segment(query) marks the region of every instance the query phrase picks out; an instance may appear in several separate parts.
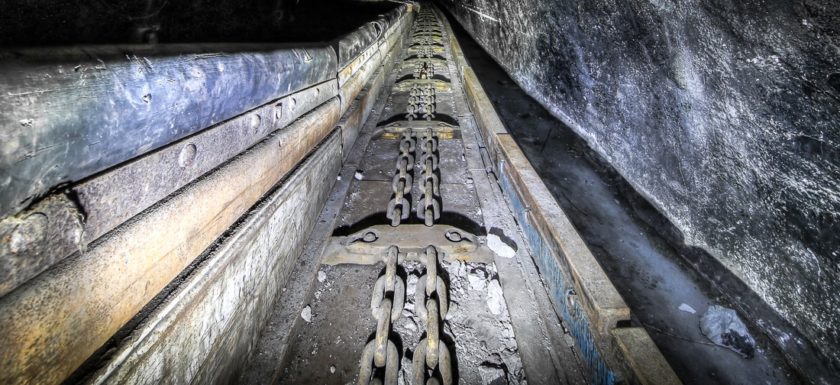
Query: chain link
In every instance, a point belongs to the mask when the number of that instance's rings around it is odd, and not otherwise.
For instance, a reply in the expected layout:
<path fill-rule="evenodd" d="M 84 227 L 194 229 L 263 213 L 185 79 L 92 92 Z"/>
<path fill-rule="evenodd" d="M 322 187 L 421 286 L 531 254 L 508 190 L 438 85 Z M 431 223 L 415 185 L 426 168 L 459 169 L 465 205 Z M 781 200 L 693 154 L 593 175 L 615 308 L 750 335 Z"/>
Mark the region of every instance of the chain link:
<path fill-rule="evenodd" d="M 423 219 L 426 226 L 432 226 L 436 221 L 440 219 L 441 209 L 440 198 L 440 181 L 437 172 L 439 166 L 439 162 L 437 153 L 438 145 L 437 139 L 430 127 L 424 134 L 420 147 L 421 155 L 420 153 L 421 175 L 422 175 L 420 205 L 416 208 L 418 218 Z"/>
<path fill-rule="evenodd" d="M 384 369 L 384 384 L 391 385 L 396 384 L 399 365 L 399 356 L 395 344 L 390 340 L 390 336 L 392 323 L 398 320 L 404 307 L 405 295 L 405 284 L 397 274 L 397 266 L 399 255 L 399 248 L 395 246 L 390 246 L 385 257 L 386 268 L 384 274 L 379 277 L 374 285 L 371 306 L 372 313 L 377 322 L 374 339 L 365 346 L 359 366 L 359 374 L 358 385 L 365 385 L 383 382 L 381 378 L 374 377 L 374 367 Z"/>
<path fill-rule="evenodd" d="M 396 171 L 392 183 L 393 196 L 387 207 L 386 213 L 386 217 L 391 220 L 391 225 L 396 227 L 404 220 L 408 219 L 411 209 L 411 203 L 405 196 L 410 193 L 413 183 L 413 178 L 410 172 L 414 166 L 414 157 L 412 154 L 415 148 L 415 143 L 409 132 L 404 132 L 400 142 L 400 153 L 396 162 Z"/>
<path fill-rule="evenodd" d="M 441 339 L 441 325 L 448 312 L 448 291 L 445 281 L 438 274 L 438 264 L 442 253 L 434 246 L 425 247 L 424 263 L 426 270 L 417 283 L 414 302 L 415 312 L 426 326 L 426 338 L 421 340 L 415 350 L 412 362 L 413 385 L 453 385 L 452 359 L 449 348 Z M 413 188 L 415 160 L 419 160 L 420 171 L 417 175 L 421 194 L 416 211 L 418 218 L 424 220 L 425 226 L 433 226 L 441 214 L 438 139 L 430 127 L 415 137 L 411 129 L 403 131 L 400 140 L 395 173 L 391 183 L 393 195 L 388 204 L 386 215 L 391 221 L 391 226 L 399 226 L 411 213 L 411 202 L 406 198 Z M 392 245 L 385 256 L 386 268 L 374 285 L 370 311 L 377 322 L 375 337 L 364 348 L 360 364 L 358 385 L 381 384 L 392 385 L 397 383 L 399 368 L 399 352 L 390 337 L 392 324 L 399 319 L 405 303 L 405 284 L 397 274 L 397 266 L 400 253 L 398 246 Z M 417 54 L 413 75 L 415 79 L 430 79 L 435 75 L 434 54 L 435 37 L 441 36 L 441 25 L 434 12 L 424 9 L 419 14 L 412 34 Z M 436 87 L 428 82 L 419 82 L 410 87 L 405 119 L 411 121 L 418 118 L 430 121 L 436 117 Z"/>
<path fill-rule="evenodd" d="M 441 339 L 440 327 L 448 312 L 448 293 L 446 285 L 442 278 L 437 274 L 438 262 L 440 255 L 436 247 L 430 245 L 425 250 L 425 257 L 426 272 L 418 281 L 415 293 L 415 312 L 426 324 L 426 338 L 421 340 L 415 350 L 412 365 L 414 379 L 413 384 L 422 384 L 437 383 L 445 385 L 452 385 L 452 362 L 449 349 Z M 426 380 L 429 371 L 435 374 L 435 368 L 440 375 L 440 382 L 434 376 Z"/>

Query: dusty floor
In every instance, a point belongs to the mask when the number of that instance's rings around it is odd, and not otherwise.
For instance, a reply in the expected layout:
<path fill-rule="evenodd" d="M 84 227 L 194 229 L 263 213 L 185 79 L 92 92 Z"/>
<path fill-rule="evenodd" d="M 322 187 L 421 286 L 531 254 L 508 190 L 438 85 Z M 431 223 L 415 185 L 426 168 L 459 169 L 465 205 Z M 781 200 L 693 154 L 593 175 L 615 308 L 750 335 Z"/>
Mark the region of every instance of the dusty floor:
<path fill-rule="evenodd" d="M 620 189 L 620 181 L 601 164 L 593 159 L 597 157 L 572 130 L 557 120 L 518 87 L 501 68 L 456 23 L 452 23 L 463 50 L 503 121 L 610 277 L 635 314 L 634 321 L 645 327 L 677 373 L 686 384 L 789 384 L 799 382 L 796 376 L 766 339 L 753 329 L 752 334 L 759 341 L 755 358 L 746 359 L 734 352 L 711 344 L 699 331 L 699 319 L 709 306 L 715 304 L 731 306 L 723 296 L 698 276 L 657 232 L 639 219 Z M 682 304 L 690 306 L 696 313 L 679 310 Z"/>
<path fill-rule="evenodd" d="M 373 284 L 384 269 L 384 264 L 372 265 L 321 265 L 311 299 L 302 310 L 303 323 L 299 324 L 284 363 L 279 384 L 342 384 L 355 383 L 358 373 L 358 358 L 366 342 L 372 338 L 376 323 L 371 314 L 369 306 Z M 457 381 L 461 384 L 521 383 L 525 380 L 510 319 L 494 265 L 479 263 L 444 263 L 444 275 L 449 283 L 450 309 L 443 323 L 443 340 L 448 341 L 456 358 Z M 398 272 L 407 283 L 405 305 L 400 319 L 395 323 L 392 337 L 401 353 L 400 384 L 410 383 L 413 350 L 426 331 L 418 316 L 414 314 L 414 288 L 424 268 L 419 262 L 404 262 Z"/>

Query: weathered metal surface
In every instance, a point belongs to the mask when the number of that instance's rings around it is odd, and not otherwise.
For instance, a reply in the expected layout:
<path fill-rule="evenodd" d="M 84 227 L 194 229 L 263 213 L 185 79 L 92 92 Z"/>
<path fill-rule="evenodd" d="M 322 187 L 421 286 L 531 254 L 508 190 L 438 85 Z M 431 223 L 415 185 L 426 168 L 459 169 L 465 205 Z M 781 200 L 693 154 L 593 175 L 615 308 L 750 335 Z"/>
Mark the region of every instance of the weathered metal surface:
<path fill-rule="evenodd" d="M 478 124 L 479 131 L 483 139 L 490 157 L 494 164 L 498 162 L 498 143 L 495 135 L 508 133 L 497 114 L 488 111 L 493 111 L 493 107 L 471 67 L 463 67 L 461 70 L 463 76 L 464 86 L 467 96 L 468 102 Z"/>
<path fill-rule="evenodd" d="M 513 206 L 513 210 L 531 248 L 543 279 L 551 293 L 553 304 L 569 328 L 589 368 L 589 375 L 594 383 L 611 384 L 618 380 L 616 373 L 624 380 L 639 381 L 628 362 L 648 359 L 646 365 L 665 368 L 673 375 L 671 368 L 658 351 L 652 353 L 648 344 L 627 344 L 622 351 L 614 336 L 619 326 L 630 323 L 630 310 L 528 161 L 524 154 L 507 132 L 470 66 L 466 61 L 455 39 L 451 39 L 453 54 L 460 69 L 468 103 L 474 114 L 480 136 L 483 139 L 503 192 Z M 671 377 L 664 376 L 663 381 L 671 381 Z"/>
<path fill-rule="evenodd" d="M 442 321 L 446 318 L 449 306 L 448 299 L 448 289 L 443 278 L 437 274 L 440 255 L 436 247 L 431 245 L 426 247 L 423 259 L 426 269 L 425 274 L 419 277 L 415 293 L 415 312 L 425 324 L 426 337 L 418 342 L 412 362 L 412 373 L 415 384 L 432 383 L 438 383 L 445 385 L 453 385 L 453 356 L 450 352 L 447 342 L 441 339 L 442 333 Z"/>
<path fill-rule="evenodd" d="M 291 48 L 287 46 L 242 44 L 234 45 L 173 45 L 154 46 L 111 46 L 53 49 L 49 50 L 25 49 L 0 52 L 0 171 L 0 217 L 16 212 L 57 185 L 82 179 L 102 170 L 138 156 L 290 93 L 335 77 L 337 69 L 335 54 L 330 47 Z"/>
<path fill-rule="evenodd" d="M 404 224 L 397 227 L 392 227 L 388 225 L 376 225 L 347 236 L 332 237 L 324 253 L 322 263 L 328 264 L 354 263 L 359 264 L 374 264 L 381 260 L 381 256 L 391 245 L 398 244 L 402 253 L 399 261 L 415 260 L 419 261 L 427 245 L 434 245 L 444 252 L 448 260 L 453 261 L 458 260 L 476 262 L 493 262 L 493 253 L 486 245 L 486 237 L 478 236 L 453 226 L 437 225 L 429 227 L 417 224 Z"/>
<path fill-rule="evenodd" d="M 0 298 L 24 282 L 38 274 L 65 256 L 78 251 L 83 247 L 83 213 L 65 194 L 57 194 L 44 200 L 36 207 L 0 221 Z"/>
<path fill-rule="evenodd" d="M 373 44 L 365 51 L 344 67 L 338 75 L 340 85 L 339 89 L 342 105 L 342 113 L 346 112 L 352 105 L 355 99 L 376 72 L 384 65 L 392 66 L 393 54 L 402 50 L 401 46 L 404 32 L 399 33 L 395 33 L 387 39 L 381 38 Z"/>
<path fill-rule="evenodd" d="M 383 67 L 378 70 L 372 77 L 367 86 L 361 91 L 339 123 L 344 143 L 343 148 L 347 149 L 344 153 L 345 158 L 349 155 L 349 151 L 358 136 L 360 128 L 369 116 L 373 105 L 376 101 L 382 89 L 386 75 L 392 63 L 385 62 Z"/>
<path fill-rule="evenodd" d="M 386 265 L 384 272 L 379 277 L 374 285 L 370 305 L 373 317 L 377 322 L 374 338 L 364 348 L 359 366 L 358 384 L 363 385 L 382 383 L 386 385 L 397 385 L 397 376 L 400 364 L 399 353 L 391 337 L 391 331 L 392 323 L 397 321 L 401 316 L 405 301 L 405 284 L 402 279 L 397 273 L 397 267 L 399 248 L 392 244 L 385 252 L 379 255 Z M 380 376 L 375 372 L 385 372 Z"/>
<path fill-rule="evenodd" d="M 608 338 L 610 330 L 616 327 L 621 321 L 630 322 L 630 310 L 573 226 L 514 141 L 508 134 L 497 135 L 502 155 L 498 169 L 513 184 L 508 186 L 508 194 L 517 194 L 523 205 L 523 212 L 517 214 L 531 216 L 534 228 L 546 238 L 546 246 L 552 248 L 552 253 L 561 259 L 561 265 L 566 269 L 572 278 L 575 291 L 587 313 L 595 332 L 603 338 Z"/>
<path fill-rule="evenodd" d="M 4 332 L 0 338 L 0 367 L 5 368 L 0 375 L 0 382 L 11 384 L 41 383 L 54 384 L 62 381 L 145 305 L 168 283 L 233 224 L 284 176 L 298 164 L 303 157 L 333 129 L 339 117 L 308 114 L 286 130 L 282 130 L 122 228 L 86 252 L 67 259 L 60 268 L 48 270 L 0 300 L 0 327 Z"/>
<path fill-rule="evenodd" d="M 340 166 L 340 141 L 336 132 L 284 182 L 282 186 L 255 209 L 238 227 L 166 301 L 120 345 L 107 364 L 91 378 L 91 384 L 121 383 L 150 384 L 229 383 L 231 376 L 247 356 L 277 296 L 281 294 L 291 270 L 326 199 L 335 178 L 324 176 L 338 174 Z"/>
<path fill-rule="evenodd" d="M 85 226 L 87 242 L 92 241 L 192 181 L 250 147 L 275 130 L 285 127 L 283 123 L 299 117 L 304 111 L 330 118 L 338 115 L 338 101 L 335 95 L 335 81 L 330 81 L 299 92 L 187 138 L 72 188 L 87 215 Z M 333 99 L 317 108 L 313 108 L 332 98 Z"/>
<path fill-rule="evenodd" d="M 374 42 L 352 60 L 344 67 L 340 69 L 337 76 L 339 87 L 349 80 L 356 72 L 362 68 L 367 61 L 381 54 L 379 42 Z"/>
<path fill-rule="evenodd" d="M 413 84 L 425 82 L 432 83 L 438 92 L 446 93 L 451 92 L 451 85 L 448 81 L 437 79 L 429 79 L 427 80 L 423 80 L 410 82 L 404 81 L 398 82 L 395 87 L 395 91 L 402 91 L 404 92 L 409 90 Z"/>
<path fill-rule="evenodd" d="M 48 214 L 49 226 L 26 230 L 22 226 L 19 231 L 34 231 L 44 240 L 30 244 L 36 247 L 20 248 L 12 252 L 7 248 L 0 248 L 0 264 L 7 264 L 8 275 L 0 272 L 0 297 L 52 265 L 96 240 L 101 236 L 180 188 L 256 143 L 274 130 L 280 128 L 336 95 L 335 81 L 328 81 L 300 91 L 139 158 L 69 189 L 79 206 L 76 215 L 64 215 Z M 54 211 L 56 199 L 64 199 L 62 192 L 41 200 L 25 212 L 48 213 Z M 331 116 L 337 114 L 338 103 L 337 98 L 316 112 Z M 8 217 L 3 223 L 16 220 Z M 37 220 L 37 216 L 31 218 L 30 222 Z M 76 231 L 80 232 L 78 236 L 72 234 Z"/>
<path fill-rule="evenodd" d="M 332 46 L 337 54 L 338 68 L 343 68 L 350 64 L 353 60 L 377 41 L 382 36 L 384 29 L 380 23 L 376 22 L 368 22 L 348 34 L 337 39 L 332 42 Z"/>
<path fill-rule="evenodd" d="M 352 77 L 340 86 L 339 93 L 342 104 L 342 113 L 345 112 L 376 70 L 379 69 L 382 63 L 382 56 L 377 52 L 375 55 L 361 65 Z"/>
<path fill-rule="evenodd" d="M 350 155 L 350 149 L 358 136 L 361 126 L 366 122 L 379 95 L 384 85 L 386 77 L 390 74 L 395 65 L 395 57 L 402 49 L 402 36 L 398 36 L 392 45 L 386 46 L 380 46 L 384 49 L 388 49 L 387 54 L 383 55 L 380 66 L 371 77 L 365 87 L 359 93 L 348 109 L 342 117 L 338 125 L 341 130 L 343 141 L 343 155 L 345 159 Z"/>
<path fill-rule="evenodd" d="M 644 328 L 638 327 L 612 329 L 613 335 L 624 359 L 625 363 L 634 374 L 635 383 L 641 385 L 681 385 L 682 383 L 662 355 Z"/>
<path fill-rule="evenodd" d="M 336 49 L 339 54 L 339 71 L 337 77 L 340 86 L 350 79 L 367 61 L 376 55 L 381 55 L 390 50 L 396 44 L 398 39 L 404 35 L 407 18 L 405 16 L 408 8 L 405 4 L 401 4 L 393 10 L 379 17 L 376 21 L 370 23 L 378 33 L 375 38 L 370 40 L 365 32 L 369 30 L 369 25 L 362 26 L 357 30 L 337 40 L 338 47 Z M 344 48 L 342 52 L 342 43 Z"/>
<path fill-rule="evenodd" d="M 626 315 L 619 320 L 629 322 L 629 308 L 623 311 L 619 305 L 617 312 L 611 309 L 603 315 L 597 313 L 603 309 L 591 305 L 591 300 L 586 295 L 579 296 L 581 286 L 590 285 L 586 280 L 575 279 L 566 259 L 565 251 L 561 246 L 565 240 L 554 238 L 554 234 L 540 232 L 539 227 L 553 227 L 535 219 L 532 210 L 540 211 L 540 206 L 533 206 L 533 202 L 522 195 L 531 186 L 520 184 L 512 179 L 510 170 L 516 167 L 507 167 L 505 160 L 500 160 L 496 167 L 496 173 L 502 190 L 512 207 L 513 212 L 524 233 L 542 277 L 551 296 L 552 304 L 575 340 L 575 344 L 581 351 L 588 370 L 588 375 L 594 384 L 603 385 L 612 385 L 618 381 L 616 371 L 624 367 L 622 362 L 611 354 L 614 350 L 608 333 L 611 328 L 617 326 L 616 313 Z M 611 287 L 608 281 L 593 281 L 594 290 Z M 581 267 L 600 268 L 593 259 L 594 265 Z M 613 316 L 605 320 L 604 315 Z M 594 313 L 595 322 L 591 318 Z"/>

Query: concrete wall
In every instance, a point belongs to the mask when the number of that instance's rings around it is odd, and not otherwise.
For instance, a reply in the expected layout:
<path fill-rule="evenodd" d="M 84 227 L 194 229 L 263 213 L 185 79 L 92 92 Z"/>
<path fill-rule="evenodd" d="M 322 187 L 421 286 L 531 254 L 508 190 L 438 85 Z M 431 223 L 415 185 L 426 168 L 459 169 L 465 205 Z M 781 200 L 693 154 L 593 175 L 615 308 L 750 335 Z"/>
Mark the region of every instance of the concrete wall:
<path fill-rule="evenodd" d="M 834 363 L 840 362 L 840 293 L 836 284 L 840 271 L 840 124 L 840 3 L 828 0 L 813 0 L 801 2 L 745 0 L 543 1 L 443 0 L 443 4 L 524 89 L 575 130 L 681 231 L 686 243 L 704 248 L 810 339 Z M 785 335 L 773 337 L 785 344 Z"/>

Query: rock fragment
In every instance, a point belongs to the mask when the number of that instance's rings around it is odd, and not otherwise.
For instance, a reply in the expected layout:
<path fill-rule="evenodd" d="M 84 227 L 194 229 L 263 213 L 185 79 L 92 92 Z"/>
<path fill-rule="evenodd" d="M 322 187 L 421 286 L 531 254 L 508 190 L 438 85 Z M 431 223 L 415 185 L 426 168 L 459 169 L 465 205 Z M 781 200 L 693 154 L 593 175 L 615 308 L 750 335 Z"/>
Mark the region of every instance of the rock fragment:
<path fill-rule="evenodd" d="M 487 305 L 491 313 L 498 316 L 502 314 L 506 309 L 506 305 L 504 301 L 503 292 L 498 280 L 494 279 L 495 280 L 490 281 L 487 287 Z"/>
<path fill-rule="evenodd" d="M 308 304 L 301 312 L 301 315 L 302 319 L 308 323 L 311 323 L 312 316 L 312 312 L 311 308 Z"/>
<path fill-rule="evenodd" d="M 702 333 L 715 344 L 728 348 L 740 354 L 746 358 L 753 358 L 755 351 L 755 341 L 747 329 L 734 310 L 718 305 L 714 305 L 709 307 L 700 320 L 700 328 Z"/>
<path fill-rule="evenodd" d="M 487 244 L 489 248 L 493 251 L 499 256 L 503 258 L 513 258 L 516 253 L 514 249 L 507 244 L 497 235 L 492 233 L 487 236 Z"/>

